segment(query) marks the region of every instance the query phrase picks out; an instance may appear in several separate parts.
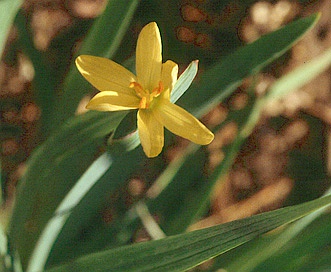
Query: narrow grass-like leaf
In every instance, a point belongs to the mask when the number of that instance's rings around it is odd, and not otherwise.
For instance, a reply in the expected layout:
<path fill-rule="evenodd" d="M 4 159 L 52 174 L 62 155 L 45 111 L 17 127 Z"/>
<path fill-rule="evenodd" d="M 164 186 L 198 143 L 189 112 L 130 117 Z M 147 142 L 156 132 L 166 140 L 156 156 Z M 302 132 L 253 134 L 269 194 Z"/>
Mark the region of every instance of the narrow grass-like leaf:
<path fill-rule="evenodd" d="M 189 65 L 185 70 L 180 76 L 177 81 L 171 93 L 171 97 L 170 99 L 172 103 L 175 103 L 185 92 L 190 86 L 196 75 L 198 71 L 198 61 L 194 61 L 189 64 Z"/>
<path fill-rule="evenodd" d="M 5 232 L 5 228 L 4 227 L 3 222 L 0 222 L 1 223 L 0 226 L 0 259 L 4 258 L 4 256 L 6 256 L 8 252 L 7 249 L 8 244 L 7 237 Z M 3 216 L 2 212 L 0 215 Z M 1 260 L 0 263 L 1 265 Z"/>
<path fill-rule="evenodd" d="M 245 125 L 241 128 L 237 138 L 234 143 L 232 147 L 238 146 L 248 137 L 254 128 L 261 114 L 266 102 L 273 99 L 280 99 L 291 91 L 295 91 L 296 89 L 301 87 L 305 85 L 309 80 L 311 80 L 326 69 L 331 65 L 331 49 L 326 52 L 319 57 L 308 63 L 301 66 L 293 71 L 282 77 L 273 84 L 270 88 L 269 92 L 263 97 L 256 101 L 253 107 Z M 224 170 L 220 170 L 225 166 L 221 165 L 216 171 L 217 175 L 216 175 L 215 179 L 216 181 Z"/>
<path fill-rule="evenodd" d="M 311 229 L 310 224 L 318 232 L 323 229 L 324 235 L 322 233 L 318 239 L 321 247 L 323 243 L 328 243 L 327 237 L 329 234 L 324 231 L 328 227 L 322 224 L 319 226 L 314 223 L 319 217 L 324 216 L 328 217 L 331 215 L 325 214 L 326 208 L 314 212 L 296 222 L 280 232 L 272 233 L 258 240 L 253 241 L 216 259 L 213 268 L 216 269 L 225 268 L 229 271 L 238 271 L 239 269 L 243 272 L 264 271 L 266 265 L 270 267 L 269 271 L 285 271 L 283 266 L 281 269 L 281 257 L 277 258 L 276 256 L 283 255 L 289 256 L 291 254 L 295 254 L 299 252 L 296 244 L 304 244 L 304 239 L 309 239 L 309 237 L 305 238 L 299 238 L 302 236 L 302 232 L 307 234 L 306 228 Z M 313 245 L 311 243 L 307 250 L 313 249 Z M 274 266 L 269 264 L 273 262 L 272 259 L 274 259 Z M 289 252 L 286 254 L 286 247 Z M 297 248 L 296 250 L 292 249 L 292 247 Z M 297 252 L 295 253 L 291 252 L 292 250 Z M 264 267 L 263 269 L 259 269 L 259 267 Z M 288 259 L 286 262 L 291 263 Z M 326 225 L 330 226 L 330 222 Z M 324 238 L 325 242 L 321 242 Z M 331 193 L 329 189 L 328 194 Z"/>
<path fill-rule="evenodd" d="M 155 241 L 135 244 L 131 246 L 126 246 L 89 255 L 83 257 L 63 265 L 49 269 L 48 272 L 62 272 L 76 270 L 83 271 L 93 271 L 97 266 L 99 271 L 183 271 L 193 267 L 204 261 L 223 253 L 240 245 L 258 236 L 279 226 L 293 221 L 331 203 L 331 196 L 329 196 L 295 206 L 285 208 L 217 226 L 184 234 L 178 235 Z"/>
<path fill-rule="evenodd" d="M 328 50 L 312 60 L 302 65 L 298 68 L 293 71 L 282 77 L 273 84 L 270 89 L 266 96 L 267 99 L 276 99 L 283 96 L 288 93 L 288 90 L 294 90 L 304 85 L 310 81 L 330 66 L 331 62 L 331 49 Z"/>
<path fill-rule="evenodd" d="M 114 191 L 118 189 L 122 182 L 130 178 L 134 170 L 139 168 L 146 160 L 142 160 L 143 154 L 141 147 L 129 153 L 124 154 L 114 162 L 111 169 L 106 173 L 72 212 L 71 216 L 65 226 L 54 246 L 53 251 L 48 261 L 48 265 L 55 265 L 62 261 L 85 254 L 98 251 L 108 247 L 113 247 L 125 244 L 131 241 L 133 233 L 141 222 L 134 206 L 122 216 L 117 218 L 110 223 L 105 223 L 100 216 L 100 211 L 107 201 L 107 199 Z M 157 196 L 159 192 L 169 181 L 169 177 L 177 176 L 177 172 L 180 167 L 186 160 L 180 157 L 175 166 L 168 168 L 157 180 L 149 192 L 150 197 Z M 165 203 L 166 199 L 159 202 L 155 201 L 158 206 L 164 204 L 164 209 L 169 212 L 169 208 Z M 200 168 L 196 167 L 193 174 L 200 172 Z M 183 186 L 178 188 L 187 188 L 185 181 Z M 80 235 L 83 232 L 85 233 L 83 240 Z M 150 211 L 154 211 L 153 206 Z M 156 209 L 159 214 L 160 210 Z M 176 206 L 178 202 L 174 202 Z"/>
<path fill-rule="evenodd" d="M 33 35 L 28 23 L 26 15 L 23 10 L 20 10 L 15 19 L 15 24 L 18 28 L 19 36 L 18 42 L 21 50 L 29 57 L 33 65 L 35 73 L 33 81 L 34 92 L 35 100 L 43 114 L 41 116 L 41 126 L 40 130 L 41 134 L 41 138 L 45 138 L 50 133 L 49 128 L 54 110 L 56 90 L 59 84 L 59 78 L 54 68 L 49 64 L 45 54 L 36 48 L 33 39 Z"/>
<path fill-rule="evenodd" d="M 149 192 L 148 193 L 151 198 L 147 202 L 150 212 L 158 217 L 163 218 L 160 221 L 160 226 L 167 235 L 172 235 L 181 233 L 185 231 L 190 223 L 192 224 L 201 208 L 201 203 L 200 198 L 204 199 L 206 197 L 204 193 L 206 191 L 205 187 L 209 187 L 208 176 L 204 169 L 208 158 L 205 149 L 201 148 L 197 149 L 196 146 L 192 146 L 192 153 L 187 155 L 182 165 L 172 179 L 170 184 L 163 190 L 159 183 L 163 181 L 158 179 Z M 156 190 L 160 190 L 161 191 L 160 195 L 153 196 Z M 164 176 L 165 179 L 171 179 L 171 177 Z M 171 165 L 170 169 L 174 167 L 176 168 L 176 165 Z"/>
<path fill-rule="evenodd" d="M 244 78 L 248 76 L 256 73 L 286 52 L 292 46 L 315 24 L 319 16 L 315 15 L 298 20 L 287 25 L 276 31 L 261 37 L 256 41 L 241 48 L 234 53 L 225 58 L 218 64 L 214 66 L 201 76 L 198 82 L 191 88 L 179 99 L 178 104 L 189 111 L 194 113 L 197 116 L 201 116 L 232 93 L 235 88 L 239 86 Z"/>
<path fill-rule="evenodd" d="M 246 129 L 245 134 L 241 136 L 234 144 L 227 155 L 226 163 L 224 163 L 218 173 L 215 172 L 208 182 L 196 182 L 197 178 L 188 179 L 186 176 L 183 183 L 183 175 L 177 173 L 191 173 L 193 164 L 196 170 L 199 164 L 200 174 L 203 176 L 202 170 L 204 158 L 203 156 L 204 152 L 197 152 L 197 148 L 189 157 L 190 161 L 186 163 L 183 161 L 169 165 L 173 174 L 167 174 L 163 175 L 154 187 L 161 191 L 170 183 L 169 188 L 163 193 L 152 201 L 151 211 L 161 217 L 163 222 L 169 222 L 162 226 L 168 234 L 174 234 L 186 229 L 199 212 L 203 211 L 211 191 L 218 176 L 226 172 L 231 165 L 242 143 L 248 135 L 250 130 Z M 236 87 L 245 76 L 251 73 L 250 69 L 257 71 L 282 54 L 287 49 L 312 26 L 316 20 L 316 16 L 312 16 L 298 21 L 282 29 L 263 38 L 261 42 L 256 42 L 248 46 L 241 49 L 228 57 L 227 64 L 230 64 L 230 68 L 222 63 L 207 71 L 201 76 L 204 80 L 205 85 L 202 87 L 199 82 L 194 88 L 203 88 L 196 91 L 200 93 L 206 90 L 212 94 L 214 100 L 223 91 L 230 93 L 235 90 Z M 102 245 L 107 244 L 107 241 L 101 237 L 123 237 L 122 241 L 126 243 L 131 236 L 128 232 L 134 230 L 137 222 L 137 217 L 130 217 L 131 211 L 123 218 L 118 220 L 118 226 L 115 222 L 113 228 L 96 228 L 94 239 L 90 241 L 92 248 L 97 248 L 96 240 L 103 241 Z M 251 106 L 239 112 L 235 113 L 235 119 L 240 126 L 244 125 L 250 115 L 253 105 L 251 101 Z M 189 197 L 185 198 L 185 192 L 177 189 L 183 187 L 190 188 L 190 181 L 194 186 L 195 190 L 190 192 L 195 195 L 190 197 L 196 201 L 192 202 L 188 201 L 183 201 L 183 199 L 189 200 Z M 270 55 L 267 60 L 262 58 L 261 63 L 257 62 L 258 56 L 262 55 L 266 59 L 266 55 L 261 53 L 266 46 Z M 203 104 L 207 101 L 201 99 L 192 92 L 190 92 L 191 99 L 195 99 L 197 105 Z M 259 114 L 255 114 L 250 122 L 250 129 L 254 126 Z M 221 82 L 222 74 L 228 75 L 227 82 Z M 247 65 L 242 65 L 241 57 L 245 57 Z M 271 48 L 266 45 L 270 42 L 277 45 Z M 219 89 L 215 90 L 215 81 L 220 84 Z M 238 72 L 229 75 L 228 69 Z M 191 67 L 189 70 L 193 77 L 194 67 Z M 249 57 L 254 56 L 252 63 L 249 63 Z M 284 40 L 280 41 L 282 34 L 284 34 Z M 117 239 L 110 239 L 109 243 L 113 242 Z M 171 220 L 167 220 L 167 216 L 171 216 Z M 89 247 L 88 241 L 85 248 Z M 173 178 L 177 181 L 172 183 Z M 118 245 L 118 240 L 114 243 Z M 288 32 L 292 33 L 289 37 Z M 169 215 L 164 217 L 165 213 Z M 207 106 L 209 109 L 212 105 Z"/>
<path fill-rule="evenodd" d="M 15 16 L 23 2 L 22 0 L 1 0 L 0 3 L 0 23 L 1 27 L 0 38 L 0 57 L 2 56 L 6 41 L 7 41 L 7 37 L 9 33 L 10 29 L 11 26 L 14 20 Z"/>
<path fill-rule="evenodd" d="M 40 236 L 32 254 L 27 270 L 32 272 L 34 271 L 43 270 L 54 243 L 70 215 L 72 210 L 82 199 L 95 184 L 99 179 L 110 167 L 112 163 L 112 158 L 106 153 L 104 153 L 91 165 L 65 197 L 57 208 L 52 219 L 47 224 Z"/>
<path fill-rule="evenodd" d="M 118 0 L 113 0 L 108 2 L 108 4 L 103 14 L 96 20 L 77 55 L 85 54 L 109 58 L 112 58 L 117 50 L 128 27 L 139 2 L 139 0 L 130 0 L 126 1 Z M 81 76 L 74 64 L 73 64 L 64 83 L 63 91 L 56 112 L 55 122 L 63 121 L 73 115 L 79 102 L 83 97 L 91 89 L 91 85 Z"/>
<path fill-rule="evenodd" d="M 282 77 L 271 86 L 269 91 L 266 96 L 259 101 L 255 106 L 256 117 L 252 118 L 251 121 L 247 122 L 245 127 L 244 134 L 249 135 L 250 132 L 254 127 L 262 109 L 263 109 L 264 103 L 268 100 L 277 99 L 281 98 L 289 92 L 301 87 L 326 69 L 331 65 L 331 51 L 329 50 L 320 56 L 294 70 L 286 75 Z M 237 257 L 232 257 L 233 261 L 230 265 L 226 265 L 226 268 L 230 271 L 238 271 L 238 269 L 244 272 L 255 271 L 254 268 L 280 250 L 286 243 L 292 239 L 310 222 L 313 214 L 311 216 L 303 219 L 284 232 L 284 233 L 270 239 L 265 239 L 257 242 L 255 247 L 249 248 L 245 251 L 239 249 Z M 223 259 L 222 263 L 224 264 L 225 260 Z"/>
<path fill-rule="evenodd" d="M 100 230 L 108 227 L 107 223 L 103 220 L 101 213 L 102 209 L 109 201 L 109 196 L 129 179 L 134 171 L 138 168 L 143 161 L 143 153 L 142 148 L 138 148 L 130 152 L 119 154 L 118 152 L 114 154 L 112 165 L 93 186 L 87 193 L 85 197 L 78 203 L 74 209 L 70 211 L 70 215 L 54 245 L 50 256 L 47 265 L 53 265 L 84 254 L 97 251 L 106 246 L 113 240 L 121 239 L 119 233 L 100 235 Z M 83 239 L 81 233 L 85 233 Z"/>
<path fill-rule="evenodd" d="M 331 268 L 331 260 L 330 256 L 331 254 L 329 248 L 331 241 L 331 225 L 330 214 L 326 213 L 305 228 L 287 244 L 283 247 L 280 247 L 278 251 L 273 253 L 267 260 L 262 260 L 250 271 L 261 272 L 268 270 L 268 272 L 276 272 L 281 271 L 283 272 L 324 271 L 317 268 L 323 269 Z M 268 244 L 276 248 L 276 243 L 280 240 L 278 236 L 282 236 L 282 234 L 278 235 L 276 233 L 276 239 L 269 239 Z M 247 271 L 245 262 L 243 271 Z M 230 269 L 227 271 L 237 271 L 232 269 Z M 263 252 L 261 247 L 259 253 Z M 255 251 L 250 254 L 255 254 Z"/>
<path fill-rule="evenodd" d="M 54 113 L 57 109 L 56 101 L 62 91 L 63 80 L 68 70 L 68 66 L 72 60 L 71 58 L 73 45 L 83 34 L 87 32 L 92 23 L 91 20 L 79 20 L 73 23 L 73 25 L 60 31 L 57 36 L 52 39 L 45 52 L 38 49 L 34 41 L 34 34 L 30 26 L 29 16 L 27 14 L 24 10 L 20 10 L 15 19 L 15 25 L 18 30 L 18 34 L 17 47 L 24 52 L 32 62 L 34 70 L 33 86 L 34 92 L 34 98 L 42 113 L 40 123 L 41 121 L 41 126 L 39 130 L 42 140 L 46 139 L 49 135 L 54 124 Z M 57 59 L 53 59 L 54 55 L 55 51 Z"/>
<path fill-rule="evenodd" d="M 18 251 L 22 261 L 23 267 L 26 267 L 29 258 L 40 234 L 48 221 L 53 215 L 58 205 L 93 161 L 98 150 L 104 143 L 105 137 L 111 133 L 117 126 L 123 117 L 123 113 L 110 113 L 89 112 L 83 115 L 78 116 L 69 121 L 61 127 L 57 133 L 51 137 L 33 153 L 28 162 L 28 168 L 19 185 L 16 202 L 11 220 L 9 231 L 11 241 L 14 247 Z"/>
<path fill-rule="evenodd" d="M 316 264 L 319 258 L 315 255 L 322 256 L 326 253 L 325 246 L 330 243 L 330 233 L 328 230 L 330 226 L 329 214 L 326 214 L 302 230 L 299 226 L 301 232 L 291 238 L 289 234 L 302 223 L 297 222 L 288 226 L 288 228 L 273 232 L 259 238 L 251 241 L 243 245 L 215 258 L 213 264 L 208 271 L 216 271 L 220 269 L 224 269 L 230 272 L 237 272 L 235 271 L 245 272 L 249 271 L 254 272 L 262 272 L 267 271 L 273 272 L 316 271 Z M 304 265 L 311 268 L 307 270 L 303 269 Z"/>
<path fill-rule="evenodd" d="M 239 132 L 233 143 L 224 150 L 225 154 L 225 157 L 220 165 L 216 167 L 209 180 L 209 188 L 205 186 L 206 192 L 205 204 L 208 202 L 209 195 L 215 183 L 226 173 L 233 163 L 243 143 L 251 133 L 256 125 L 259 119 L 266 101 L 273 99 L 279 99 L 291 91 L 294 91 L 293 87 L 298 88 L 306 84 L 309 81 L 300 79 L 305 76 L 310 80 L 322 72 L 331 65 L 331 56 L 330 51 L 328 51 L 317 59 L 300 67 L 276 81 L 275 86 L 273 85 L 266 96 L 256 101 L 241 112 L 234 113 L 234 115 L 236 122 L 239 126 Z M 289 85 L 284 84 L 289 79 Z M 298 78 L 298 80 L 294 79 Z"/>
<path fill-rule="evenodd" d="M 239 132 L 233 143 L 224 149 L 225 157 L 222 162 L 214 171 L 208 179 L 208 182 L 203 182 L 200 176 L 201 183 L 195 185 L 194 178 L 190 181 L 186 179 L 186 183 L 191 183 L 198 187 L 191 193 L 190 199 L 194 199 L 196 205 L 191 205 L 189 201 L 180 201 L 186 196 L 182 196 L 182 191 L 174 189 L 183 186 L 182 178 L 179 173 L 189 173 L 192 171 L 191 164 L 193 163 L 184 164 L 173 179 L 173 181 L 158 198 L 152 201 L 153 205 L 152 211 L 160 216 L 165 214 L 158 212 L 171 209 L 172 213 L 168 211 L 168 214 L 171 214 L 171 220 L 167 215 L 164 219 L 165 225 L 160 224 L 168 234 L 178 233 L 177 227 L 169 227 L 170 225 L 175 226 L 182 226 L 178 229 L 185 229 L 192 221 L 195 216 L 199 214 L 208 203 L 210 195 L 215 183 L 228 171 L 236 157 L 242 145 L 254 128 L 259 119 L 266 101 L 269 99 L 278 99 L 296 88 L 301 87 L 328 67 L 331 63 L 331 55 L 329 50 L 315 60 L 298 68 L 294 71 L 277 80 L 265 97 L 257 101 L 252 96 L 248 102 L 250 104 L 242 110 L 230 113 L 226 122 L 233 121 L 239 126 Z M 199 152 L 190 157 L 190 160 L 200 160 Z M 168 199 L 173 199 L 168 206 L 163 202 Z M 288 85 L 284 82 L 290 81 Z M 306 80 L 301 80 L 304 76 Z M 189 193 L 189 190 L 184 191 Z"/>

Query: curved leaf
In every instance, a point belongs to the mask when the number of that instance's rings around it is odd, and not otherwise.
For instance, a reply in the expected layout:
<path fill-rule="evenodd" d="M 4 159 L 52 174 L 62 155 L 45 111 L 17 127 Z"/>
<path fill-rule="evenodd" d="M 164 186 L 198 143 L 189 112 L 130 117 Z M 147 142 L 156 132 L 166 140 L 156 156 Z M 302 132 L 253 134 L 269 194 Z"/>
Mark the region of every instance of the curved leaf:
<path fill-rule="evenodd" d="M 62 126 L 57 133 L 51 137 L 33 153 L 28 162 L 28 166 L 26 172 L 20 181 L 16 202 L 10 224 L 9 233 L 11 242 L 18 251 L 24 267 L 25 267 L 36 243 L 40 234 L 48 221 L 53 215 L 57 207 L 88 167 L 94 160 L 98 150 L 104 143 L 105 137 L 111 133 L 126 114 L 120 112 L 111 114 L 107 113 L 89 112 L 83 115 L 75 117 Z"/>

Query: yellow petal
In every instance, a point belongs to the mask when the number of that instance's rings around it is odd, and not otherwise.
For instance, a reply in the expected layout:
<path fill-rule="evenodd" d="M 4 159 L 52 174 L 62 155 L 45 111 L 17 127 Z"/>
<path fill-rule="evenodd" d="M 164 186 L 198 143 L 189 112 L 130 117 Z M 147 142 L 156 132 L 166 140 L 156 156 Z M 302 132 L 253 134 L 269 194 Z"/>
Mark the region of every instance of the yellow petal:
<path fill-rule="evenodd" d="M 163 94 L 165 98 L 170 99 L 170 94 L 177 80 L 178 72 L 178 65 L 174 62 L 170 60 L 169 60 L 162 64 L 161 79 L 162 82 L 165 90 L 162 94 Z"/>
<path fill-rule="evenodd" d="M 214 137 L 213 133 L 206 128 L 203 124 L 192 115 L 177 105 L 173 104 L 166 100 L 162 100 L 157 107 L 153 108 L 153 112 L 155 116 L 167 129 L 173 133 L 189 140 L 197 144 L 204 145 L 208 144 L 212 141 Z"/>
<path fill-rule="evenodd" d="M 157 87 L 159 83 L 161 77 L 162 55 L 162 49 L 160 33 L 156 23 L 153 22 L 146 25 L 142 30 L 139 35 L 137 43 L 136 54 L 136 70 L 138 81 L 144 88 L 150 91 Z"/>
<path fill-rule="evenodd" d="M 100 91 L 115 91 L 121 93 L 129 94 L 133 94 L 136 92 L 131 88 L 129 88 L 130 83 L 137 80 L 134 74 L 133 74 L 122 66 L 106 58 L 97 57 L 85 55 L 82 55 L 76 58 L 76 65 L 81 74 L 96 88 Z"/>
<path fill-rule="evenodd" d="M 139 110 L 137 115 L 138 123 L 137 121 L 139 135 L 142 147 L 147 157 L 155 157 L 161 153 L 164 143 L 164 128 L 162 124 L 158 122 L 151 111 L 147 110 Z"/>
<path fill-rule="evenodd" d="M 86 108 L 89 109 L 101 111 L 115 111 L 124 110 L 135 109 L 139 107 L 140 100 L 137 96 L 133 95 L 129 95 L 112 91 L 105 91 L 99 93 L 92 98 L 87 105 Z"/>

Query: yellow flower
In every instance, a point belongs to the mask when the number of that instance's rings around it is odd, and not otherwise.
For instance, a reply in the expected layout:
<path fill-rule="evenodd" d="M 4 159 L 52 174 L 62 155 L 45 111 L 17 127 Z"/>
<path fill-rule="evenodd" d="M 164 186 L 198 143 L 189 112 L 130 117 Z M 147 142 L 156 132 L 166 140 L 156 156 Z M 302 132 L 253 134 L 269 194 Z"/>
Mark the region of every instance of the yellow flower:
<path fill-rule="evenodd" d="M 204 145 L 208 144 L 213 140 L 214 136 L 202 123 L 189 113 L 180 107 L 170 102 L 170 98 L 171 92 L 177 80 L 178 70 L 178 65 L 170 60 L 162 64 L 162 49 L 160 33 L 156 23 L 152 22 L 144 27 L 138 37 L 136 52 L 136 76 L 122 66 L 110 60 L 105 58 L 83 55 L 79 56 L 76 60 L 77 67 L 81 74 L 96 88 L 101 91 L 90 100 L 87 106 L 88 109 L 103 111 L 114 111 L 134 109 L 138 109 L 137 118 L 138 131 L 141 144 L 145 153 L 149 157 L 155 157 L 161 152 L 164 144 L 164 126 L 173 133 L 198 144 Z"/>

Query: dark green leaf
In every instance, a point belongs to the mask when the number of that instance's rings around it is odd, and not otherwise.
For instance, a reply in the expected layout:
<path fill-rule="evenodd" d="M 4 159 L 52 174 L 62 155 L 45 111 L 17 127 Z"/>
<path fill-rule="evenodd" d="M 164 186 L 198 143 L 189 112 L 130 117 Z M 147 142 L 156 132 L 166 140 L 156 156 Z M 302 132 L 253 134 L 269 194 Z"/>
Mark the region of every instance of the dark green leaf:
<path fill-rule="evenodd" d="M 245 126 L 243 133 L 239 135 L 238 139 L 226 151 L 226 157 L 223 164 L 215 170 L 212 176 L 206 177 L 206 173 L 203 173 L 203 168 L 205 161 L 205 154 L 194 147 L 190 154 L 182 160 L 172 163 L 156 182 L 154 188 L 158 188 L 159 192 L 165 189 L 161 194 L 151 201 L 151 212 L 156 214 L 160 218 L 161 226 L 167 234 L 174 234 L 179 232 L 185 230 L 188 226 L 205 207 L 209 199 L 210 193 L 219 176 L 227 172 L 242 144 L 253 128 L 258 118 L 261 108 L 255 109 L 251 116 L 251 114 L 254 103 L 251 98 L 250 106 L 241 111 L 231 114 L 230 119 L 235 121 L 242 129 Z M 261 69 L 291 46 L 316 20 L 316 15 L 312 17 L 300 20 L 292 25 L 286 27 L 278 32 L 269 34 L 268 36 L 264 37 L 262 42 L 257 42 L 241 49 L 229 57 L 227 63 L 231 62 L 232 67 L 238 67 L 235 69 L 241 73 L 231 75 L 227 73 L 228 67 L 222 64 L 223 62 L 210 70 L 208 70 L 201 76 L 204 80 L 205 86 L 198 85 L 204 90 L 212 90 L 215 100 L 218 93 L 222 93 L 221 87 L 227 86 L 225 82 L 221 84 L 217 94 L 212 88 L 215 82 L 220 80 L 216 70 L 222 75 L 223 73 L 228 75 L 227 87 L 227 92 L 233 92 L 238 83 L 236 81 L 238 79 L 243 80 L 244 76 L 250 74 L 249 69 Z M 105 228 L 96 232 L 94 237 L 112 237 L 127 237 L 122 241 L 126 243 L 131 236 L 128 232 L 133 231 L 136 226 L 137 218 L 129 220 L 129 216 L 124 216 L 123 220 L 118 219 L 118 224 L 114 223 L 114 228 Z M 272 47 L 274 51 L 270 53 L 270 46 L 266 48 L 271 55 L 269 59 L 263 63 L 254 62 L 250 64 L 247 59 L 247 65 L 242 67 L 242 61 L 240 57 L 253 54 L 257 55 L 261 54 L 261 50 L 271 41 L 280 45 L 280 47 Z M 281 33 L 286 33 L 301 24 L 300 31 L 295 30 L 296 36 L 291 36 L 285 35 L 286 41 L 276 42 L 281 39 Z M 199 96 L 190 91 L 190 99 L 203 104 L 206 100 L 200 100 Z M 231 81 L 231 76 L 233 76 L 235 81 Z M 103 245 L 107 244 L 105 238 Z M 90 243 L 95 245 L 94 240 Z M 210 105 L 205 106 L 210 108 Z M 193 175 L 186 175 L 189 173 Z"/>
<path fill-rule="evenodd" d="M 107 135 L 113 131 L 124 116 L 122 112 L 110 114 L 104 113 L 89 112 L 89 113 L 73 118 L 61 127 L 57 133 L 51 137 L 33 153 L 28 162 L 27 170 L 20 182 L 16 202 L 11 220 L 9 231 L 12 243 L 19 253 L 24 267 L 26 267 L 29 258 L 40 234 L 48 221 L 53 215 L 57 207 L 88 167 L 94 160 L 99 148 L 104 144 Z"/>
<path fill-rule="evenodd" d="M 174 236 L 159 240 L 126 246 L 89 255 L 83 257 L 63 265 L 49 269 L 48 272 L 61 272 L 77 270 L 82 272 L 87 271 L 94 271 L 97 266 L 98 271 L 182 271 L 193 267 L 204 261 L 223 253 L 252 239 L 283 224 L 291 222 L 317 209 L 330 204 L 331 200 L 331 196 L 322 198 L 299 205 L 285 208 L 217 226 L 184 234 Z"/>
<path fill-rule="evenodd" d="M 319 16 L 315 15 L 302 19 L 289 24 L 278 30 L 262 37 L 256 41 L 241 48 L 234 53 L 221 60 L 221 62 L 210 69 L 202 75 L 198 82 L 183 95 L 177 103 L 182 106 L 187 110 L 194 113 L 197 116 L 201 116 L 221 101 L 232 93 L 234 89 L 240 85 L 243 79 L 250 75 L 255 74 L 286 52 L 296 42 L 315 24 Z"/>
<path fill-rule="evenodd" d="M 131 0 L 127 1 L 117 0 L 113 0 L 108 2 L 106 9 L 102 15 L 96 20 L 77 55 L 85 54 L 109 58 L 112 58 L 118 48 L 127 29 L 138 4 L 140 0 Z M 91 86 L 80 74 L 74 64 L 73 64 L 65 81 L 62 95 L 58 106 L 56 109 L 56 117 L 54 121 L 57 123 L 65 120 L 69 117 L 73 115 L 79 102 L 88 92 L 91 88 Z"/>

